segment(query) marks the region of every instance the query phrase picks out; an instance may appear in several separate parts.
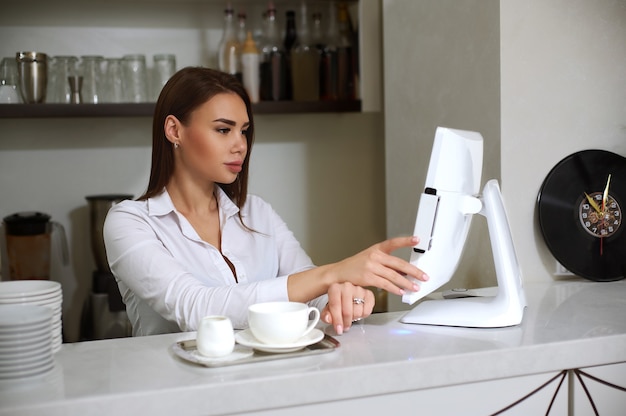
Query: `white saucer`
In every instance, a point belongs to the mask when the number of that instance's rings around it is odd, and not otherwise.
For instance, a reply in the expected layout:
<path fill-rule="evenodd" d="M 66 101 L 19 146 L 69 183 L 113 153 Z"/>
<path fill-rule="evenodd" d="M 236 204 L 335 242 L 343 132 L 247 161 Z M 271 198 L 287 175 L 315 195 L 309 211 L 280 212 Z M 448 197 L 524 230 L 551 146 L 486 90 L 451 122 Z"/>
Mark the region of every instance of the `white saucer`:
<path fill-rule="evenodd" d="M 235 338 L 236 342 L 242 345 L 247 346 L 259 351 L 274 353 L 284 353 L 297 351 L 305 347 L 316 343 L 320 341 L 324 338 L 324 334 L 321 330 L 314 328 L 313 330 L 293 343 L 285 344 L 265 344 L 256 339 L 249 329 L 241 331 L 235 334 Z"/>
<path fill-rule="evenodd" d="M 182 342 L 175 343 L 172 347 L 173 352 L 179 357 L 191 362 L 204 365 L 210 367 L 233 361 L 241 360 L 249 357 L 253 355 L 253 350 L 242 346 L 235 345 L 234 350 L 228 355 L 220 357 L 206 357 L 199 353 L 195 346 L 195 339 L 194 341 L 193 348 L 185 347 Z"/>

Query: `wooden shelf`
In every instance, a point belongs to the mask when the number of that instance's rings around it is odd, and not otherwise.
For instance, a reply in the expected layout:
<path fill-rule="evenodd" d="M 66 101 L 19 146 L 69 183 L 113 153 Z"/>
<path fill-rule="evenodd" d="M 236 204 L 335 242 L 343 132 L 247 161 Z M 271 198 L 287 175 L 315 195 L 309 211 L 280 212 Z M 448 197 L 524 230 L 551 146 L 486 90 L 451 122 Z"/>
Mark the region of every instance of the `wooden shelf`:
<path fill-rule="evenodd" d="M 69 118 L 84 117 L 152 117 L 156 103 L 131 103 L 111 104 L 0 104 L 0 118 L 60 118 L 65 117 Z M 361 112 L 361 101 L 355 101 L 322 101 L 316 102 L 270 101 L 253 104 L 253 114 L 285 114 L 308 113 L 341 112 Z"/>
<path fill-rule="evenodd" d="M 351 101 L 314 101 L 306 102 L 284 101 L 262 101 L 253 105 L 253 110 L 254 114 L 278 114 L 301 113 L 345 112 L 361 112 L 361 100 L 353 100 Z"/>

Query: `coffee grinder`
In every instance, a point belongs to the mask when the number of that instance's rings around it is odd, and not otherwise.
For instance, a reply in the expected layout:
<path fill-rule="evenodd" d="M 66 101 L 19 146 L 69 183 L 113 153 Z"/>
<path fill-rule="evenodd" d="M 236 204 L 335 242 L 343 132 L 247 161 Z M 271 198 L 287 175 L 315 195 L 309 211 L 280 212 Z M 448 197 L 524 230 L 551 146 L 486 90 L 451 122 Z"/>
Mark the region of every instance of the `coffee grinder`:
<path fill-rule="evenodd" d="M 103 236 L 104 221 L 110 208 L 123 200 L 132 199 L 133 195 L 119 194 L 98 195 L 86 196 L 90 213 L 91 246 L 97 268 L 92 274 L 92 288 L 83 317 L 81 336 L 84 340 L 118 338 L 132 335 L 132 329 L 126 311 L 125 305 L 122 300 L 117 283 L 108 265 Z"/>

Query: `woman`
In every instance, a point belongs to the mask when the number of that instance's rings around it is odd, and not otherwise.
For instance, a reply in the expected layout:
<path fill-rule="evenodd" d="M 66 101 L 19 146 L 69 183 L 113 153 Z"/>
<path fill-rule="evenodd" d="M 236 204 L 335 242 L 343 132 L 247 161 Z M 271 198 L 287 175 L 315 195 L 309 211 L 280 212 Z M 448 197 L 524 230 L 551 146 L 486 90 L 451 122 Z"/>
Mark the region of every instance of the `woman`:
<path fill-rule="evenodd" d="M 353 321 L 371 315 L 375 297 L 365 286 L 377 287 L 398 294 L 419 289 L 403 276 L 410 275 L 425 281 L 426 276 L 413 265 L 389 254 L 398 248 L 417 245 L 417 237 L 404 237 L 385 241 L 338 263 L 315 267 L 285 224 L 268 203 L 258 197 L 247 194 L 248 172 L 254 133 L 254 125 L 250 101 L 241 84 L 229 75 L 208 68 L 188 67 L 177 72 L 164 87 L 157 102 L 153 122 L 152 166 L 147 192 L 135 201 L 124 201 L 111 209 L 105 222 L 104 236 L 109 264 L 120 288 L 135 335 L 142 335 L 195 330 L 202 316 L 216 314 L 229 316 L 237 329 L 247 327 L 247 306 L 258 302 L 284 300 L 305 302 L 320 308 L 322 320 L 333 325 L 338 335 L 350 328 Z"/>

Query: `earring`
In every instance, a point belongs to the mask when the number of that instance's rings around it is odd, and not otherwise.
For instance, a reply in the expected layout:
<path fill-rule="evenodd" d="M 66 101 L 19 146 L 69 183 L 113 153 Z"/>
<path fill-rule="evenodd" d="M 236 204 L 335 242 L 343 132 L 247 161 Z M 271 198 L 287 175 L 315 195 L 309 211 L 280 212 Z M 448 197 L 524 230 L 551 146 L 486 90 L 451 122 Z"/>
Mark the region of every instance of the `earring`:
<path fill-rule="evenodd" d="M 174 144 L 174 148 L 177 149 L 179 148 L 179 144 L 175 142 Z"/>

